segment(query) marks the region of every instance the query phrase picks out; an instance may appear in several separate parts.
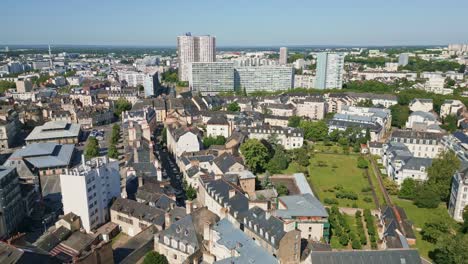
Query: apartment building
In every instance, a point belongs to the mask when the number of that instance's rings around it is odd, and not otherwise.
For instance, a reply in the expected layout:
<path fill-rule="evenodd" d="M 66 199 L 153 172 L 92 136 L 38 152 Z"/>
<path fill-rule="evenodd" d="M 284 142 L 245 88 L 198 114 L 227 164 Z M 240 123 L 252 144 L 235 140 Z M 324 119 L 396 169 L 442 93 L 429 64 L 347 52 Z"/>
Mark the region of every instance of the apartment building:
<path fill-rule="evenodd" d="M 302 130 L 298 128 L 284 127 L 278 127 L 266 125 L 261 126 L 253 127 L 249 127 L 245 130 L 248 134 L 248 137 L 251 138 L 261 140 L 267 140 L 272 137 L 276 137 L 278 144 L 282 145 L 286 150 L 288 150 L 303 147 L 304 135 Z"/>
<path fill-rule="evenodd" d="M 412 154 L 413 156 L 423 158 L 436 158 L 444 149 L 441 142 L 442 140 L 443 134 L 439 133 L 428 132 L 407 130 L 394 130 L 391 136 L 390 141 L 395 142 L 399 142 L 405 145 Z"/>

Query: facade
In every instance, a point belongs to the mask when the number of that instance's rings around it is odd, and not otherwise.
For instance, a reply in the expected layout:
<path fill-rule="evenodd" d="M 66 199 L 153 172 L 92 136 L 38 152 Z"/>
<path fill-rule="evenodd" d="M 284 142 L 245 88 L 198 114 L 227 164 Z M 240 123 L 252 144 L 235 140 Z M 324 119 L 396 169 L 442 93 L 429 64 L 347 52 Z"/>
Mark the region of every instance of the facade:
<path fill-rule="evenodd" d="M 425 112 L 429 112 L 433 110 L 433 100 L 431 99 L 427 99 L 415 98 L 409 103 L 409 107 L 412 112 L 420 111 Z"/>
<path fill-rule="evenodd" d="M 318 54 L 317 57 L 316 83 L 316 88 L 321 89 L 341 89 L 343 84 L 344 64 L 344 54 L 338 53 L 330 53 L 324 52 Z"/>
<path fill-rule="evenodd" d="M 153 225 L 159 230 L 163 230 L 165 218 L 165 211 L 136 201 L 122 198 L 117 198 L 112 205 L 110 209 L 110 221 L 119 225 L 121 232 L 132 237 L 138 234 L 151 225 Z"/>
<path fill-rule="evenodd" d="M 462 222 L 463 220 L 463 213 L 467 205 L 468 207 L 468 168 L 464 168 L 464 169 L 455 173 L 452 179 L 452 183 L 449 204 L 448 209 L 451 216 L 457 221 Z"/>
<path fill-rule="evenodd" d="M 28 79 L 22 79 L 24 80 L 20 80 L 16 81 L 16 89 L 18 93 L 22 93 L 31 92 L 32 90 L 32 82 Z"/>
<path fill-rule="evenodd" d="M 212 137 L 222 136 L 227 139 L 231 134 L 231 132 L 230 125 L 226 118 L 222 117 L 217 117 L 215 116 L 210 119 L 207 123 L 206 127 L 207 131 L 207 136 Z"/>
<path fill-rule="evenodd" d="M 443 135 L 440 133 L 424 132 L 420 131 L 402 130 L 393 131 L 390 141 L 395 142 L 399 142 L 405 145 L 414 157 L 429 158 L 433 159 L 437 157 L 444 149 L 441 142 Z"/>
<path fill-rule="evenodd" d="M 189 81 L 190 69 L 190 64 L 194 62 L 214 62 L 216 55 L 216 41 L 215 37 L 209 36 L 193 36 L 189 33 L 185 35 L 177 37 L 177 48 L 178 62 L 179 66 L 178 71 L 179 81 Z"/>
<path fill-rule="evenodd" d="M 169 127 L 167 130 L 167 147 L 170 152 L 177 158 L 181 156 L 185 152 L 195 152 L 201 149 L 198 129 L 190 127 L 181 127 L 175 128 Z"/>
<path fill-rule="evenodd" d="M 399 55 L 398 60 L 398 65 L 401 66 L 406 66 L 409 62 L 409 54 L 407 53 L 403 53 Z"/>
<path fill-rule="evenodd" d="M 280 49 L 279 60 L 279 64 L 281 65 L 285 65 L 287 64 L 288 54 L 288 48 L 286 47 L 281 47 Z"/>
<path fill-rule="evenodd" d="M 119 80 L 121 81 L 125 81 L 129 87 L 136 87 L 139 85 L 144 85 L 145 83 L 146 74 L 141 72 L 119 71 L 121 72 L 118 72 Z"/>
<path fill-rule="evenodd" d="M 432 132 L 437 133 L 442 133 L 443 131 L 439 126 L 439 122 L 434 114 L 430 112 L 414 111 L 416 112 L 412 112 L 408 118 L 408 120 L 405 125 L 405 127 L 413 130 L 414 131 Z"/>
<path fill-rule="evenodd" d="M 21 130 L 21 125 L 18 114 L 17 112 L 11 109 L 6 109 L 7 106 L 0 106 L 0 149 L 8 149 L 15 145 L 15 142 Z"/>
<path fill-rule="evenodd" d="M 60 176 L 62 195 L 63 210 L 65 214 L 72 212 L 77 215 L 80 216 L 83 228 L 88 232 L 96 228 L 100 225 L 110 220 L 109 211 L 109 205 L 113 198 L 120 197 L 120 182 L 119 165 L 118 161 L 109 160 L 107 157 L 97 157 L 75 168 L 68 170 Z"/>
<path fill-rule="evenodd" d="M 311 75 L 303 75 L 295 74 L 294 79 L 294 88 L 302 88 L 311 89 L 315 88 L 315 83 L 316 79 L 315 76 Z"/>
<path fill-rule="evenodd" d="M 17 172 L 15 167 L 8 167 L 0 166 L 0 238 L 6 238 L 14 232 L 23 219 L 25 213 L 21 193 Z"/>
<path fill-rule="evenodd" d="M 194 62 L 189 65 L 189 85 L 194 92 L 199 92 L 203 95 L 214 95 L 220 92 L 234 92 L 234 67 L 232 62 Z"/>
<path fill-rule="evenodd" d="M 296 110 L 296 115 L 298 116 L 307 117 L 314 120 L 323 120 L 327 112 L 327 104 L 323 98 L 321 97 L 311 97 L 313 96 L 302 99 L 301 99 L 293 101 L 293 104 L 295 104 Z"/>
<path fill-rule="evenodd" d="M 248 137 L 260 140 L 266 140 L 272 137 L 276 137 L 280 145 L 281 145 L 287 150 L 298 148 L 302 148 L 304 139 L 303 136 L 303 131 L 297 128 L 283 127 L 278 127 L 265 125 L 258 127 L 248 127 L 247 129 Z"/>
<path fill-rule="evenodd" d="M 48 121 L 44 125 L 35 127 L 25 140 L 27 144 L 45 142 L 55 142 L 59 144 L 77 144 L 81 135 L 81 128 L 79 124 L 69 123 L 61 121 Z"/>
<path fill-rule="evenodd" d="M 155 74 L 146 74 L 144 78 L 144 84 L 143 82 L 145 97 L 151 97 L 157 95 L 159 86 L 159 82 L 158 73 L 153 73 Z"/>
<path fill-rule="evenodd" d="M 443 118 L 447 117 L 449 115 L 453 115 L 458 116 L 464 109 L 465 111 L 465 106 L 461 101 L 457 100 L 445 100 L 440 109 L 440 117 Z"/>
<path fill-rule="evenodd" d="M 291 89 L 293 87 L 294 77 L 294 72 L 292 67 L 288 66 L 239 66 L 235 68 L 235 72 L 234 79 L 235 89 L 249 93 L 259 91 L 282 91 Z"/>

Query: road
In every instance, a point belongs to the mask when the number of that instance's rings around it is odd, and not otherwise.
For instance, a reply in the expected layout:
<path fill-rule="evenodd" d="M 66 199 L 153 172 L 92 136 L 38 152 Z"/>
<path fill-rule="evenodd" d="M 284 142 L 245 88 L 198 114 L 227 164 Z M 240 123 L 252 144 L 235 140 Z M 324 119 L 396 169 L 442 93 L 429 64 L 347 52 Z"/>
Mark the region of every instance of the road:
<path fill-rule="evenodd" d="M 154 134 L 155 156 L 160 160 L 162 169 L 163 179 L 169 179 L 172 187 L 176 190 L 177 194 L 177 201 L 178 205 L 185 205 L 185 194 L 183 188 L 183 183 L 182 174 L 179 169 L 173 156 L 173 155 L 168 152 L 167 148 L 163 147 L 160 143 L 161 141 L 159 136 L 162 130 L 162 127 L 158 127 Z"/>

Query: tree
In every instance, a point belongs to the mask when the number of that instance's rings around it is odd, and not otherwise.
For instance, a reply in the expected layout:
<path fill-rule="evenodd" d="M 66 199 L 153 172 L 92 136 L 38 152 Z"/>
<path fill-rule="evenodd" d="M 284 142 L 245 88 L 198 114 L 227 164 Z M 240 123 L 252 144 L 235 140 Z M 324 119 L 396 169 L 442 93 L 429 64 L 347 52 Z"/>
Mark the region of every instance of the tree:
<path fill-rule="evenodd" d="M 253 173 L 261 172 L 265 170 L 265 167 L 268 162 L 269 155 L 268 150 L 259 140 L 255 139 L 249 139 L 241 145 L 240 150 L 246 162 L 247 166 L 251 169 Z"/>
<path fill-rule="evenodd" d="M 308 121 L 302 120 L 300 123 L 299 127 L 303 129 L 304 131 L 304 138 L 308 140 L 316 141 L 320 141 L 325 139 L 327 137 L 328 133 L 328 128 L 327 124 L 323 120 L 319 121 Z"/>
<path fill-rule="evenodd" d="M 418 189 L 415 195 L 414 204 L 419 207 L 422 208 L 436 208 L 439 206 L 440 202 L 440 197 L 436 191 L 430 186 L 426 183 L 422 187 Z"/>
<path fill-rule="evenodd" d="M 109 143 L 116 144 L 117 144 L 120 138 L 120 129 L 119 125 L 115 124 L 114 124 L 112 128 L 111 135 L 111 142 Z"/>
<path fill-rule="evenodd" d="M 85 149 L 85 158 L 88 159 L 99 156 L 99 144 L 96 138 L 94 137 L 88 137 L 88 138 Z"/>
<path fill-rule="evenodd" d="M 162 144 L 166 145 L 167 143 L 167 130 L 165 126 L 162 130 L 161 134 L 161 138 Z"/>
<path fill-rule="evenodd" d="M 432 243 L 436 243 L 439 238 L 443 235 L 449 233 L 450 228 L 446 222 L 446 221 L 442 220 L 438 219 L 440 220 L 430 221 L 432 222 L 426 222 L 423 227 L 421 233 L 423 240 L 425 240 Z"/>
<path fill-rule="evenodd" d="M 415 197 L 416 190 L 417 186 L 417 182 L 414 179 L 410 178 L 406 178 L 403 182 L 399 191 L 398 196 L 399 198 L 413 200 Z"/>
<path fill-rule="evenodd" d="M 16 88 L 16 84 L 17 83 L 8 81 L 2 80 L 0 80 L 0 93 L 2 93 L 6 91 L 8 89 L 12 88 Z"/>
<path fill-rule="evenodd" d="M 397 183 L 396 183 L 392 180 L 387 177 L 383 177 L 383 182 L 385 190 L 386 189 L 389 194 L 393 195 L 398 194 L 398 187 Z"/>
<path fill-rule="evenodd" d="M 158 252 L 153 251 L 146 253 L 144 260 L 143 259 L 143 264 L 169 264 L 169 263 L 166 257 Z"/>
<path fill-rule="evenodd" d="M 409 107 L 406 105 L 402 105 L 398 104 L 390 107 L 391 112 L 392 116 L 392 126 L 395 126 L 400 128 L 404 127 L 408 119 L 409 115 Z"/>
<path fill-rule="evenodd" d="M 233 102 L 229 104 L 228 103 L 227 109 L 228 111 L 235 112 L 239 112 L 241 109 L 238 103 L 237 102 Z"/>
<path fill-rule="evenodd" d="M 457 129 L 457 123 L 458 121 L 456 116 L 454 115 L 447 115 L 443 120 L 443 124 L 441 127 L 451 133 L 455 132 Z"/>
<path fill-rule="evenodd" d="M 285 196 L 289 194 L 289 191 L 287 187 L 283 184 L 279 184 L 275 186 L 276 191 L 277 189 L 278 196 Z"/>
<path fill-rule="evenodd" d="M 454 236 L 450 235 L 445 235 L 441 237 L 438 241 L 434 250 L 429 253 L 429 255 L 433 261 L 437 264 L 464 264 L 468 263 L 468 250 L 466 250 L 466 245 L 468 245 L 468 235 L 464 234 L 458 234 Z"/>
<path fill-rule="evenodd" d="M 120 117 L 122 112 L 126 111 L 131 110 L 132 106 L 132 104 L 124 98 L 122 97 L 115 102 L 114 110 L 114 114 L 119 117 Z"/>
<path fill-rule="evenodd" d="M 303 148 L 297 148 L 299 149 L 294 149 L 290 152 L 291 154 L 291 159 L 298 163 L 301 166 L 306 167 L 310 165 L 310 157 L 308 152 L 307 149 Z"/>
<path fill-rule="evenodd" d="M 190 201 L 194 200 L 197 196 L 197 192 L 195 188 L 190 185 L 188 185 L 187 187 L 186 185 L 185 191 L 187 199 Z"/>
<path fill-rule="evenodd" d="M 450 193 L 451 184 L 452 178 L 455 172 L 459 169 L 460 165 L 460 161 L 453 151 L 447 151 L 440 154 L 437 158 L 432 161 L 432 165 L 428 170 L 428 179 L 427 184 L 429 184 L 436 193 L 439 194 L 440 200 L 444 201 L 448 201 Z"/>
<path fill-rule="evenodd" d="M 361 169 L 365 169 L 368 168 L 369 165 L 367 160 L 364 158 L 360 156 L 359 156 L 357 160 L 357 167 Z"/>
<path fill-rule="evenodd" d="M 468 232 L 468 205 L 466 206 L 465 207 L 463 213 L 463 217 L 464 223 L 463 221 L 462 227 L 461 229 L 463 233 L 467 234 Z"/>
<path fill-rule="evenodd" d="M 288 126 L 291 127 L 299 127 L 301 121 L 301 117 L 297 116 L 291 116 L 290 118 L 289 116 L 288 122 Z"/>
<path fill-rule="evenodd" d="M 212 145 L 224 145 L 226 141 L 226 140 L 224 136 L 217 136 L 216 138 L 209 136 L 211 137 L 207 137 L 203 138 L 203 144 L 205 148 L 209 148 Z"/>
<path fill-rule="evenodd" d="M 270 160 L 266 166 L 267 171 L 273 174 L 279 173 L 284 170 L 288 168 L 289 160 L 287 154 L 283 149 L 281 146 L 277 146 L 275 152 L 275 153 L 271 160 Z"/>
<path fill-rule="evenodd" d="M 119 155 L 117 148 L 115 145 L 116 144 L 111 144 L 108 151 L 108 156 L 113 159 L 118 159 Z"/>
<path fill-rule="evenodd" d="M 364 99 L 366 100 L 359 101 L 356 105 L 360 107 L 372 107 L 373 105 L 372 100 L 370 99 Z"/>

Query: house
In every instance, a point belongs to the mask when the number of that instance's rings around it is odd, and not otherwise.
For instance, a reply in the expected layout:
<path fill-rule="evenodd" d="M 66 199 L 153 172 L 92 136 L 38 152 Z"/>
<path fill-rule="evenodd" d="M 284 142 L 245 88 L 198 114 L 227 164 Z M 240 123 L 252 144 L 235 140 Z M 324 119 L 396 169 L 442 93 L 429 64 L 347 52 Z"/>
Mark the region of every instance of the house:
<path fill-rule="evenodd" d="M 154 250 L 159 253 L 165 255 L 168 261 L 173 264 L 192 263 L 194 264 L 199 263 L 202 257 L 204 248 L 204 240 L 210 241 L 209 235 L 205 235 L 205 229 L 208 233 L 209 228 L 205 228 L 219 221 L 219 217 L 218 217 L 206 208 L 200 208 L 191 213 L 179 220 L 167 226 L 167 228 L 156 235 L 154 241 Z"/>
<path fill-rule="evenodd" d="M 231 127 L 229 123 L 226 118 L 226 117 L 217 115 L 211 118 L 206 124 L 207 134 L 208 137 L 214 137 L 221 136 L 225 138 L 228 138 L 231 134 Z"/>
<path fill-rule="evenodd" d="M 245 168 L 243 164 L 235 157 L 228 153 L 224 153 L 214 159 L 212 163 L 212 165 L 210 171 L 216 175 L 223 175 L 229 172 L 240 172 L 244 170 Z"/>
<path fill-rule="evenodd" d="M 278 197 L 278 207 L 272 214 L 284 221 L 286 225 L 293 223 L 301 233 L 301 237 L 304 239 L 318 241 L 324 240 L 328 242 L 330 233 L 330 225 L 328 222 L 328 214 L 324 207 L 318 199 L 311 194 L 307 193 L 307 194 L 284 196 Z"/>
<path fill-rule="evenodd" d="M 468 166 L 454 173 L 452 180 L 450 196 L 448 208 L 449 213 L 454 220 L 461 222 L 464 220 L 463 217 L 463 213 L 465 209 L 468 204 Z"/>
<path fill-rule="evenodd" d="M 443 133 L 443 131 L 440 127 L 439 124 L 440 124 L 435 115 L 431 112 L 416 111 L 411 113 L 405 126 L 410 129 L 414 131 L 430 132 L 437 133 Z"/>
<path fill-rule="evenodd" d="M 465 106 L 461 101 L 457 100 L 445 100 L 440 109 L 440 116 L 442 119 L 448 116 L 449 115 L 453 115 L 457 116 L 461 114 L 465 108 Z"/>
<path fill-rule="evenodd" d="M 409 103 L 409 107 L 412 112 L 420 111 L 423 112 L 431 112 L 433 109 L 433 100 L 431 99 L 415 98 Z"/>
<path fill-rule="evenodd" d="M 322 96 L 309 96 L 303 99 L 292 100 L 292 104 L 294 104 L 296 108 L 296 115 L 298 116 L 305 117 L 309 118 L 313 120 L 323 120 L 327 112 L 327 104 Z"/>
<path fill-rule="evenodd" d="M 265 103 L 260 106 L 260 108 L 257 108 L 257 111 L 262 112 L 266 112 L 272 115 L 284 116 L 288 116 L 289 117 L 295 115 L 295 109 L 294 105 L 290 104 L 270 103 Z"/>
<path fill-rule="evenodd" d="M 383 241 L 385 244 L 386 248 L 393 249 L 400 249 L 398 248 L 409 249 L 410 245 L 415 245 L 416 241 L 416 237 L 414 232 L 412 223 L 407 217 L 405 212 L 403 208 L 396 206 L 385 206 L 380 210 L 382 211 L 380 219 L 381 224 L 384 228 L 384 232 Z"/>
<path fill-rule="evenodd" d="M 76 144 L 79 142 L 81 134 L 81 128 L 79 124 L 69 123 L 61 121 L 50 121 L 41 126 L 36 126 L 30 134 L 25 138 L 27 144 L 45 142 L 54 142 L 60 144 Z"/>
<path fill-rule="evenodd" d="M 21 130 L 21 124 L 19 118 L 18 113 L 11 108 L 11 106 L 5 105 L 0 105 L 0 149 L 8 149 L 14 147 L 17 139 Z"/>
<path fill-rule="evenodd" d="M 430 158 L 432 159 L 438 156 L 444 149 L 441 143 L 443 134 L 439 133 L 416 131 L 408 130 L 394 130 L 391 136 L 390 141 L 399 142 L 405 145 L 414 157 Z"/>
<path fill-rule="evenodd" d="M 299 128 L 283 127 L 264 125 L 256 127 L 249 127 L 245 130 L 248 134 L 248 137 L 251 138 L 261 140 L 267 140 L 271 138 L 276 138 L 278 143 L 284 147 L 287 150 L 298 148 L 302 148 L 304 139 L 303 136 L 303 131 Z"/>
<path fill-rule="evenodd" d="M 185 126 L 177 127 L 169 126 L 167 129 L 167 148 L 174 156 L 177 160 L 184 152 L 195 152 L 200 150 L 201 148 L 200 140 L 201 136 L 201 132 L 195 127 L 191 127 Z"/>
<path fill-rule="evenodd" d="M 285 116 L 266 115 L 264 115 L 264 123 L 274 126 L 287 127 L 289 122 L 289 117 Z"/>
<path fill-rule="evenodd" d="M 127 199 L 121 198 L 117 198 L 113 203 L 110 209 L 110 216 L 112 222 L 118 224 L 122 232 L 130 236 L 134 236 L 151 225 L 153 225 L 159 230 L 163 230 L 165 221 L 165 211 L 139 202 Z"/>

